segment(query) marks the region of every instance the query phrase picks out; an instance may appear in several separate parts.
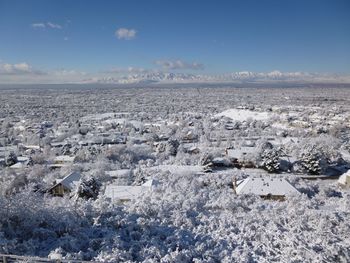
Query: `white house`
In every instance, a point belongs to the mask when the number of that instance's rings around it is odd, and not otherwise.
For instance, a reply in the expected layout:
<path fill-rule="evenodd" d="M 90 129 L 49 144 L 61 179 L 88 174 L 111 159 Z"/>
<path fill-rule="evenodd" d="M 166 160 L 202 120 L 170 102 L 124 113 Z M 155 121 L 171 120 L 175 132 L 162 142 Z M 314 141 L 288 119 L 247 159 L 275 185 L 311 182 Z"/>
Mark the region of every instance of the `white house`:
<path fill-rule="evenodd" d="M 299 194 L 298 190 L 291 185 L 288 181 L 282 178 L 276 178 L 265 176 L 259 177 L 249 177 L 243 180 L 238 181 L 234 183 L 234 190 L 236 194 L 240 195 L 249 194 L 253 195 L 257 195 L 265 199 L 269 199 L 284 200 L 288 196 Z"/>

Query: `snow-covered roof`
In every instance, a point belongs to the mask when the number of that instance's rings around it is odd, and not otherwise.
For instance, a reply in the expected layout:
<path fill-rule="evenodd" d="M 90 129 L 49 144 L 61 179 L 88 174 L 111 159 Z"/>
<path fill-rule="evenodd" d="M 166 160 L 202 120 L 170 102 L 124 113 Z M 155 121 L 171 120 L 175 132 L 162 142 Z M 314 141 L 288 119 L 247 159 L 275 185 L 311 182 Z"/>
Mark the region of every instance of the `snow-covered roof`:
<path fill-rule="evenodd" d="M 239 194 L 250 194 L 262 196 L 269 195 L 269 194 L 279 196 L 286 196 L 298 194 L 298 190 L 293 187 L 288 181 L 282 178 L 275 178 L 269 177 L 263 176 L 265 177 L 249 177 L 243 180 L 237 182 L 236 193 Z"/>
<path fill-rule="evenodd" d="M 54 159 L 55 162 L 74 162 L 75 157 L 73 156 L 62 155 L 60 156 L 56 156 Z"/>
<path fill-rule="evenodd" d="M 104 121 L 104 123 L 109 124 L 117 124 L 121 125 L 126 123 L 125 122 L 128 120 L 124 118 L 111 118 L 113 119 L 108 119 Z"/>
<path fill-rule="evenodd" d="M 262 112 L 254 111 L 243 109 L 229 109 L 227 110 L 215 115 L 215 117 L 226 117 L 230 118 L 234 120 L 240 121 L 244 121 L 250 118 L 254 119 L 255 120 L 265 120 L 269 118 L 272 114 L 267 112 Z"/>
<path fill-rule="evenodd" d="M 343 174 L 339 177 L 338 182 L 339 184 L 345 187 L 350 187 L 350 171 L 347 172 Z"/>
<path fill-rule="evenodd" d="M 68 142 L 64 141 L 62 142 L 52 142 L 49 144 L 53 147 L 60 147 L 70 144 Z"/>
<path fill-rule="evenodd" d="M 156 186 L 158 185 L 158 181 L 156 180 L 152 179 L 147 181 L 141 186 L 149 187 Z"/>
<path fill-rule="evenodd" d="M 58 168 L 69 167 L 70 165 L 71 164 L 63 163 L 57 163 L 55 164 L 48 164 L 47 167 L 52 168 Z"/>
<path fill-rule="evenodd" d="M 17 149 L 17 147 L 15 146 L 0 146 L 0 155 L 6 156 L 5 155 L 5 154 L 7 155 L 11 152 L 15 152 Z"/>
<path fill-rule="evenodd" d="M 26 167 L 27 165 L 25 163 L 21 162 L 18 162 L 10 166 L 11 169 L 21 169 Z"/>
<path fill-rule="evenodd" d="M 140 186 L 125 186 L 115 185 L 111 184 L 106 186 L 105 193 L 106 197 L 111 199 L 111 201 L 116 201 L 133 200 L 137 198 L 143 194 L 145 192 L 150 189 L 157 184 L 155 180 L 149 180 L 142 185 Z"/>
<path fill-rule="evenodd" d="M 341 154 L 343 159 L 347 161 L 350 160 L 350 153 L 346 150 L 341 150 L 340 152 Z"/>
<path fill-rule="evenodd" d="M 194 173 L 198 173 L 202 172 L 203 169 L 202 166 L 198 165 L 157 165 L 159 166 L 147 167 L 146 169 L 151 172 L 156 172 L 161 171 L 163 172 L 168 171 L 172 174 L 177 175 L 190 175 Z"/>
<path fill-rule="evenodd" d="M 133 120 L 131 120 L 130 123 L 133 127 L 137 129 L 141 129 L 143 127 L 143 123 L 139 121 Z"/>
<path fill-rule="evenodd" d="M 216 157 L 214 158 L 213 158 L 212 162 L 215 163 L 225 163 L 226 161 L 227 160 L 222 157 Z"/>
<path fill-rule="evenodd" d="M 114 112 L 110 112 L 108 113 L 104 113 L 92 114 L 85 116 L 81 118 L 81 121 L 97 121 L 111 119 L 122 118 L 120 117 L 126 115 L 130 115 L 130 113 L 128 112 L 117 112 L 119 113 Z"/>
<path fill-rule="evenodd" d="M 113 201 L 122 200 L 131 200 L 135 199 L 148 189 L 148 187 L 140 186 L 126 186 L 112 185 L 108 185 L 106 188 L 105 192 L 105 196 L 109 198 Z"/>
<path fill-rule="evenodd" d="M 257 151 L 257 149 L 253 147 L 242 147 L 238 149 L 227 149 L 227 157 L 232 158 L 240 159 L 241 158 L 245 155 L 253 153 Z"/>
<path fill-rule="evenodd" d="M 29 149 L 40 150 L 40 146 L 38 145 L 22 145 L 25 149 Z"/>
<path fill-rule="evenodd" d="M 118 169 L 120 170 L 105 171 L 106 174 L 113 178 L 120 178 L 129 177 L 131 173 L 131 170 L 129 169 Z"/>
<path fill-rule="evenodd" d="M 70 189 L 72 189 L 75 182 L 79 181 L 81 178 L 81 174 L 78 172 L 72 172 L 66 176 L 61 180 L 57 182 L 57 183 L 54 187 L 58 185 L 58 184 L 62 184 L 65 188 Z"/>
<path fill-rule="evenodd" d="M 17 159 L 17 161 L 23 163 L 29 161 L 29 157 L 25 156 L 18 156 Z"/>

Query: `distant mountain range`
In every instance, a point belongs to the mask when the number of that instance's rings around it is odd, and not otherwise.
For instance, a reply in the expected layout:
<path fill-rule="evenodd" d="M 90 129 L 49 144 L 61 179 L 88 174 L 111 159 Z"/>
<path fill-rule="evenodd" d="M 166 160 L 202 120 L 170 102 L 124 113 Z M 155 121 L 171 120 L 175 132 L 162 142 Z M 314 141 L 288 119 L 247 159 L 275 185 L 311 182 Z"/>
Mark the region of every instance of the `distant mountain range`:
<path fill-rule="evenodd" d="M 281 72 L 276 70 L 271 72 L 264 73 L 245 71 L 235 72 L 219 75 L 211 75 L 195 74 L 179 73 L 157 72 L 138 73 L 117 77 L 112 76 L 102 77 L 97 77 L 86 79 L 81 82 L 85 83 L 116 84 L 154 83 L 184 83 L 207 82 L 276 82 L 280 81 L 287 82 L 325 82 L 346 83 L 350 83 L 350 76 L 330 73 L 316 73 L 294 72 Z"/>

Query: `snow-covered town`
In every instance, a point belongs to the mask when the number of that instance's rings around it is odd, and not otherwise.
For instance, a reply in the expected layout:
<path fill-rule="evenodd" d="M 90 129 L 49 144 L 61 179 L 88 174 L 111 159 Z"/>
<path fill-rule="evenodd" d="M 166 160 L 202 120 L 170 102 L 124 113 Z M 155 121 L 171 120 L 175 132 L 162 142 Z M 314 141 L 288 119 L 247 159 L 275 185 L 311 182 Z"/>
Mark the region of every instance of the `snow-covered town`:
<path fill-rule="evenodd" d="M 234 262 L 263 261 L 267 256 L 271 262 L 301 261 L 305 258 L 315 258 L 329 262 L 347 262 L 349 258 L 350 159 L 349 134 L 350 116 L 348 87 L 312 87 L 279 89 L 258 87 L 254 88 L 224 86 L 219 88 L 208 85 L 199 88 L 188 85 L 144 87 L 115 87 L 101 86 L 97 88 L 60 86 L 59 90 L 45 87 L 1 88 L 0 204 L 1 222 L 0 235 L 1 253 L 64 259 L 75 259 L 108 262 L 130 261 L 199 262 Z"/>
<path fill-rule="evenodd" d="M 0 0 L 0 263 L 298 263 L 350 263 L 350 0 L 219 0 L 215 1 L 177 0 L 131 0 L 123 1 L 103 0 Z"/>

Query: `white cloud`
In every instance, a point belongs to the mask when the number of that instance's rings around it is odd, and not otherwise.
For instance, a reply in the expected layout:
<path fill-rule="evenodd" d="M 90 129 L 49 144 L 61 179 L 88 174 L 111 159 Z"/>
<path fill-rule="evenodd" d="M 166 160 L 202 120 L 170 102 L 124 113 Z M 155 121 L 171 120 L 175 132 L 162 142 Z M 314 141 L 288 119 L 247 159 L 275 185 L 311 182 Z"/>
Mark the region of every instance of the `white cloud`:
<path fill-rule="evenodd" d="M 46 28 L 46 25 L 43 23 L 35 23 L 31 24 L 32 27 L 38 29 L 42 29 Z"/>
<path fill-rule="evenodd" d="M 146 73 L 150 71 L 150 70 L 142 68 L 136 67 L 128 67 L 124 68 L 120 67 L 116 67 L 109 70 L 105 71 L 105 73 L 114 73 L 118 74 L 123 73 Z"/>
<path fill-rule="evenodd" d="M 24 61 L 23 63 L 15 64 L 13 65 L 14 69 L 20 71 L 25 72 L 29 72 L 31 71 L 31 67 L 26 63 Z"/>
<path fill-rule="evenodd" d="M 61 69 L 59 70 L 58 70 L 51 72 L 52 75 L 61 76 L 84 76 L 88 74 L 86 72 L 74 70 Z"/>
<path fill-rule="evenodd" d="M 23 83 L 27 84 L 42 83 L 57 83 L 55 84 L 64 83 L 79 83 L 89 74 L 85 72 L 77 70 L 71 69 L 64 69 L 50 70 L 44 71 L 33 68 L 30 64 L 23 62 L 16 64 L 12 64 L 6 63 L 0 64 L 0 83 Z"/>
<path fill-rule="evenodd" d="M 177 60 L 173 61 L 169 60 L 158 60 L 154 62 L 156 63 L 154 64 L 161 66 L 163 69 L 168 70 L 186 69 L 199 70 L 204 69 L 204 65 L 200 63 L 196 62 L 189 63 L 181 60 Z"/>
<path fill-rule="evenodd" d="M 44 29 L 48 28 L 55 29 L 62 29 L 63 27 L 61 25 L 50 22 L 45 22 L 47 23 L 34 23 L 30 25 L 35 29 Z"/>
<path fill-rule="evenodd" d="M 120 28 L 116 30 L 115 34 L 118 39 L 131 40 L 135 38 L 136 36 L 137 31 L 134 29 Z"/>
<path fill-rule="evenodd" d="M 34 74 L 38 75 L 40 74 L 44 74 L 44 72 L 37 70 L 33 69 L 28 63 L 24 62 L 16 64 L 3 63 L 5 64 L 0 64 L 0 75 L 17 75 L 30 74 Z"/>
<path fill-rule="evenodd" d="M 58 24 L 50 23 L 52 22 L 47 22 L 47 26 L 54 29 L 62 29 L 62 26 Z"/>

